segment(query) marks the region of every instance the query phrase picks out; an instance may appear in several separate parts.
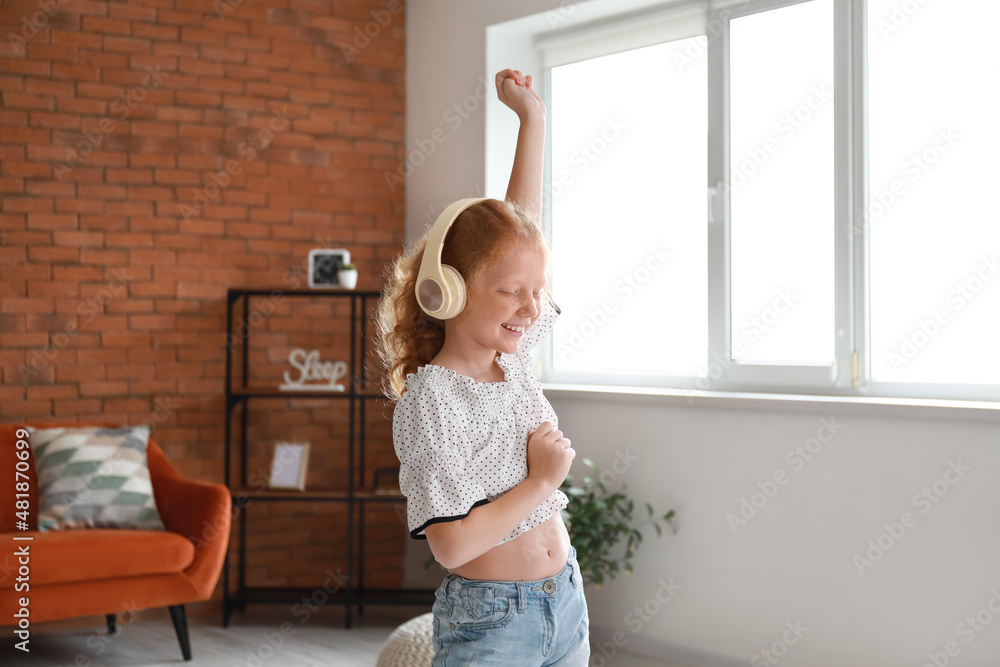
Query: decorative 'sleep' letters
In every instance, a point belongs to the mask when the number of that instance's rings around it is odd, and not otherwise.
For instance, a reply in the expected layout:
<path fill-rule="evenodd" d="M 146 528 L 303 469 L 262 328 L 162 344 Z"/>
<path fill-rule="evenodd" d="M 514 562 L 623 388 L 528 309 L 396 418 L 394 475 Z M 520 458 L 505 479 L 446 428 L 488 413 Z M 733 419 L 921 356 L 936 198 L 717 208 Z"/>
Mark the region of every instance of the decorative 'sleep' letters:
<path fill-rule="evenodd" d="M 289 363 L 300 371 L 299 378 L 291 380 L 288 370 L 284 374 L 285 383 L 278 387 L 283 391 L 346 391 L 345 386 L 336 381 L 347 374 L 347 365 L 344 361 L 330 362 L 319 362 L 319 350 L 313 350 L 308 353 L 300 348 L 296 348 L 289 354 Z M 324 383 L 314 381 L 326 381 Z"/>

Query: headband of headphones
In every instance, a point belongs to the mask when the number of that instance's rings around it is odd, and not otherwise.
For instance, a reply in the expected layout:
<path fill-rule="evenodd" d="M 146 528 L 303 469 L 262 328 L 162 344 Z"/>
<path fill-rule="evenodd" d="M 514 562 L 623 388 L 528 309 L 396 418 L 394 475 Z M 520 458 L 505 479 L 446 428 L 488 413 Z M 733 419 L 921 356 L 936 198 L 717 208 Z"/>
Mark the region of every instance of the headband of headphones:
<path fill-rule="evenodd" d="M 428 235 L 415 286 L 417 303 L 425 313 L 439 319 L 450 319 L 459 314 L 464 307 L 466 294 L 464 279 L 459 272 L 449 265 L 442 265 L 441 258 L 445 236 L 457 217 L 468 208 L 484 200 L 486 198 L 468 198 L 458 200 L 448 206 L 440 215 Z"/>

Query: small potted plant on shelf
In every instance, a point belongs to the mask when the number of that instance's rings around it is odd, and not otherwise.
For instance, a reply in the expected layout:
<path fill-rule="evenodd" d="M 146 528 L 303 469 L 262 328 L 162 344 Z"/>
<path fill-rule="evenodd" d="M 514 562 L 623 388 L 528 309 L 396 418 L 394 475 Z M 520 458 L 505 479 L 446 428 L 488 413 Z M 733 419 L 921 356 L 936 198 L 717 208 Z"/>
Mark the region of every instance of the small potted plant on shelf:
<path fill-rule="evenodd" d="M 559 488 L 568 496 L 569 504 L 562 512 L 573 545 L 577 550 L 577 559 L 585 585 L 593 583 L 598 589 L 606 578 L 613 581 L 622 569 L 627 575 L 633 571 L 631 559 L 642 540 L 641 528 L 650 522 L 660 537 L 662 533 L 660 521 L 667 523 L 675 535 L 677 530 L 674 520 L 675 513 L 673 509 L 660 516 L 654 517 L 654 510 L 649 502 L 644 503 L 648 515 L 641 522 L 633 523 L 634 501 L 626 495 L 624 482 L 621 491 L 610 492 L 601 480 L 602 473 L 591 460 L 584 458 L 583 463 L 591 469 L 594 474 L 584 477 L 582 486 L 572 486 L 572 476 L 568 476 Z M 616 558 L 611 555 L 611 550 L 627 538 L 623 556 Z"/>
<path fill-rule="evenodd" d="M 355 266 L 351 263 L 345 263 L 338 269 L 338 284 L 345 289 L 353 289 L 356 287 L 358 274 Z"/>

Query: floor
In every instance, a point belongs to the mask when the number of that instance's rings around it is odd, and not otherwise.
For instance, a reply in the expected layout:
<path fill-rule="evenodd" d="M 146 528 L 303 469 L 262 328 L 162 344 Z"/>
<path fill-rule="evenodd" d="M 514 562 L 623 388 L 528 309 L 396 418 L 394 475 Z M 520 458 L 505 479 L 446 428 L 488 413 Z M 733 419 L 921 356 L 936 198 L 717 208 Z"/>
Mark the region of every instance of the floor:
<path fill-rule="evenodd" d="M 248 605 L 246 614 L 234 613 L 229 628 L 222 628 L 220 613 L 189 615 L 188 619 L 193 658 L 191 662 L 184 663 L 169 615 L 165 609 L 148 610 L 136 614 L 134 620 L 120 615 L 117 637 L 109 637 L 99 617 L 41 624 L 32 630 L 29 654 L 16 649 L 10 628 L 4 628 L 4 639 L 0 648 L 0 665 L 7 667 L 29 666 L 102 667 L 106 666 L 157 667 L 171 665 L 274 667 L 373 667 L 384 642 L 394 627 L 423 612 L 412 607 L 370 607 L 359 617 L 355 614 L 352 630 L 344 629 L 344 609 L 337 607 L 321 607 L 308 618 L 293 614 L 290 608 Z M 610 660 L 594 659 L 591 664 L 612 667 L 684 667 L 626 653 L 620 653 Z"/>

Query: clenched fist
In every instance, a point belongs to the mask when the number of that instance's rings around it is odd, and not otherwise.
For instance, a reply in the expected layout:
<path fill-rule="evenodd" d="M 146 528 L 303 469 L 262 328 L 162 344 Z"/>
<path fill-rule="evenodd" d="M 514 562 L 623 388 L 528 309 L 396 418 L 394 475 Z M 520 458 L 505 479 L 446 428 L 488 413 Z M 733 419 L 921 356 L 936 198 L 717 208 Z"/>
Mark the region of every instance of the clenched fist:
<path fill-rule="evenodd" d="M 525 76 L 518 70 L 506 69 L 496 73 L 495 82 L 499 100 L 514 111 L 522 121 L 529 116 L 536 115 L 543 119 L 545 115 L 545 105 L 533 88 L 533 77 L 529 75 Z"/>
<path fill-rule="evenodd" d="M 562 432 L 554 427 L 550 422 L 546 421 L 541 423 L 537 429 L 528 434 L 527 453 L 528 476 L 540 479 L 554 490 L 560 486 L 567 476 L 572 462 L 576 454 L 569 439 L 563 437 Z"/>

